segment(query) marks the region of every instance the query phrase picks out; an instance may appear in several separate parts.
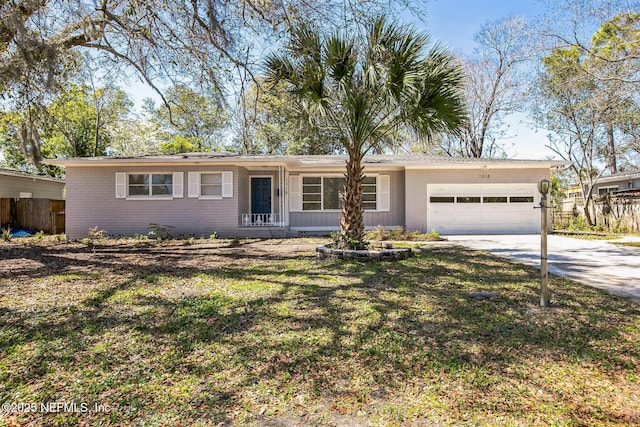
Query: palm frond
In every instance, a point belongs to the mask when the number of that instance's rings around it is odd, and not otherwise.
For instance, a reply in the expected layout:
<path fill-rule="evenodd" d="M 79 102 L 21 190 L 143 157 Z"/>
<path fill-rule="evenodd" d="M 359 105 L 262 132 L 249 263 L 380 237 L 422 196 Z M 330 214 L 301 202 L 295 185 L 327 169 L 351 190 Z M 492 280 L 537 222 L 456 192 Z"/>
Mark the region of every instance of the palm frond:
<path fill-rule="evenodd" d="M 356 67 L 357 59 L 357 53 L 355 50 L 354 41 L 342 37 L 338 34 L 333 34 L 326 42 L 324 63 L 328 70 L 328 75 L 337 82 L 341 83 L 352 79 Z"/>

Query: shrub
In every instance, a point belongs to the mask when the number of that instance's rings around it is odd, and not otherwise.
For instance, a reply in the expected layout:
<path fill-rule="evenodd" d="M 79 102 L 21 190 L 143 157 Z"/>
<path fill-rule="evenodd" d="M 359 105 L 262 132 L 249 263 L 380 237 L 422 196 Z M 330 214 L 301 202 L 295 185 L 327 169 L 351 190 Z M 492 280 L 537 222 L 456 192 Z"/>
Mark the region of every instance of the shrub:
<path fill-rule="evenodd" d="M 6 241 L 10 241 L 12 237 L 11 234 L 11 227 L 1 228 L 3 240 Z"/>
<path fill-rule="evenodd" d="M 150 238 L 154 238 L 159 241 L 165 239 L 169 239 L 173 237 L 170 231 L 171 229 L 176 228 L 168 225 L 164 226 L 159 224 L 154 223 L 150 223 L 148 227 L 148 235 Z"/>
<path fill-rule="evenodd" d="M 384 240 L 407 241 L 439 241 L 446 240 L 439 235 L 434 229 L 429 233 L 423 233 L 416 231 L 407 231 L 400 227 L 390 230 L 379 227 L 374 230 L 367 232 L 365 236 L 367 240 Z"/>
<path fill-rule="evenodd" d="M 444 240 L 435 229 L 432 229 L 430 233 L 429 234 L 430 239 L 435 241 Z"/>
<path fill-rule="evenodd" d="M 582 216 L 577 216 L 570 219 L 566 228 L 569 230 L 576 231 L 583 231 L 590 230 L 590 228 L 587 223 L 586 218 Z"/>
<path fill-rule="evenodd" d="M 94 239 L 99 239 L 104 238 L 106 234 L 106 230 L 102 229 L 98 230 L 98 226 L 96 226 L 89 229 L 88 234 L 89 238 Z"/>

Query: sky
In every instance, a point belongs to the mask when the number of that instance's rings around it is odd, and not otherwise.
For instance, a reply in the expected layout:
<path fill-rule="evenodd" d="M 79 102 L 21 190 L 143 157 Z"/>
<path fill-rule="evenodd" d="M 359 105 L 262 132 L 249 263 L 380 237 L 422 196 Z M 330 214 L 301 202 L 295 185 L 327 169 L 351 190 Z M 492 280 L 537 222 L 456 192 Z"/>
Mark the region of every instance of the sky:
<path fill-rule="evenodd" d="M 511 16 L 524 16 L 527 20 L 532 19 L 542 14 L 544 10 L 540 0 L 427 0 L 426 11 L 426 23 L 419 22 L 409 14 L 404 15 L 400 18 L 413 23 L 419 28 L 429 33 L 434 41 L 442 43 L 456 53 L 471 54 L 475 48 L 474 35 L 484 23 L 501 19 Z M 507 137 L 499 141 L 506 148 L 508 157 L 518 159 L 543 159 L 557 156 L 545 146 L 547 142 L 546 130 L 540 130 L 536 131 L 533 123 L 526 113 L 515 113 L 507 118 L 506 123 L 508 127 Z M 161 99 L 149 87 L 141 83 L 133 83 L 129 89 L 132 93 L 137 106 L 141 107 L 143 98 L 150 97 L 159 103 Z"/>
<path fill-rule="evenodd" d="M 512 16 L 524 16 L 528 21 L 544 13 L 544 9 L 540 2 L 535 0 L 429 0 L 427 7 L 426 27 L 418 23 L 418 27 L 428 32 L 434 41 L 439 41 L 457 53 L 472 54 L 475 47 L 474 35 L 484 23 Z M 510 116 L 506 121 L 509 127 L 506 138 L 499 141 L 507 148 L 508 157 L 520 159 L 542 159 L 556 156 L 551 150 L 545 147 L 547 143 L 547 132 L 543 129 L 536 131 L 532 122 L 527 114 L 517 113 Z"/>

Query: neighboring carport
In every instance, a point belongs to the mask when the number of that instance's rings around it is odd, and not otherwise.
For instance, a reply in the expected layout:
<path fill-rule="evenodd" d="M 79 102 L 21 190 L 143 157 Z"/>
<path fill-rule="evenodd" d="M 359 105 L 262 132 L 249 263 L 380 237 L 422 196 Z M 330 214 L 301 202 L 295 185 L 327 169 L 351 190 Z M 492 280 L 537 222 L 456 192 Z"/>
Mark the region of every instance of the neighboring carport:
<path fill-rule="evenodd" d="M 613 243 L 618 241 L 587 240 L 572 238 L 556 235 L 549 235 L 548 247 L 549 273 L 575 280 L 584 284 L 609 291 L 614 294 L 635 299 L 640 301 L 640 248 L 620 246 Z M 536 234 L 529 235 L 466 235 L 444 236 L 451 241 L 478 250 L 487 252 L 540 268 L 540 236 Z M 619 241 L 640 241 L 640 237 L 625 237 Z M 553 301 L 553 288 L 551 291 Z"/>

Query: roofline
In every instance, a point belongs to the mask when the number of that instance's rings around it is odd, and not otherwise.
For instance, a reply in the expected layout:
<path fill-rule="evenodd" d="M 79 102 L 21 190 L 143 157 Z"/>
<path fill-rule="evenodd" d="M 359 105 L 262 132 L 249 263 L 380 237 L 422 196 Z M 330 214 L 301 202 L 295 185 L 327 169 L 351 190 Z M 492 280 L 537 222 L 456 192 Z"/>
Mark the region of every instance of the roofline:
<path fill-rule="evenodd" d="M 344 155 L 331 155 L 321 156 L 317 155 L 299 156 L 241 155 L 197 155 L 150 156 L 128 157 L 93 157 L 62 159 L 45 159 L 41 163 L 65 167 L 87 167 L 140 166 L 211 165 L 256 166 L 286 166 L 293 169 L 329 168 L 344 167 L 348 157 Z M 495 169 L 543 167 L 551 168 L 569 165 L 570 162 L 551 160 L 518 160 L 496 159 L 477 159 L 419 156 L 409 159 L 405 156 L 383 155 L 370 156 L 363 158 L 363 165 L 370 168 L 439 169 L 445 168 L 454 169 L 463 169 L 488 168 Z"/>
<path fill-rule="evenodd" d="M 640 178 L 640 171 L 633 171 L 635 172 L 622 173 L 606 176 L 601 176 L 600 178 L 596 180 L 596 183 L 604 183 L 612 181 L 619 181 L 623 180 L 636 178 Z"/>
<path fill-rule="evenodd" d="M 52 177 L 37 175 L 31 173 L 15 170 L 10 169 L 0 168 L 0 175 L 8 176 L 12 176 L 22 178 L 35 180 L 39 180 L 53 182 L 65 184 L 64 180 Z"/>

